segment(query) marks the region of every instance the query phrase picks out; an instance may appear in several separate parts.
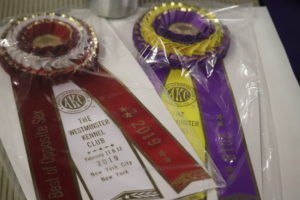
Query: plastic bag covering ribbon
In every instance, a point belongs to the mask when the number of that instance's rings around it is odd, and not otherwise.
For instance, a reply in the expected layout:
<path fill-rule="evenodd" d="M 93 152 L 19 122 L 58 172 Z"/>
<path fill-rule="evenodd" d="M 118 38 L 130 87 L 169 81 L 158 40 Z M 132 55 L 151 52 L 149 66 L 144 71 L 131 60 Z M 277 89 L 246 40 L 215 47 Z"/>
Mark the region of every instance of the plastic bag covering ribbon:
<path fill-rule="evenodd" d="M 140 62 L 169 110 L 180 127 L 202 160 L 207 160 L 204 149 L 206 149 L 226 182 L 226 187 L 219 189 L 219 199 L 261 199 L 258 190 L 242 129 L 229 83 L 226 76 L 226 71 L 222 61 L 230 47 L 230 37 L 228 28 L 220 23 L 213 13 L 199 8 L 172 2 L 156 6 L 146 13 L 134 26 L 133 35 L 134 44 L 141 55 Z"/>
<path fill-rule="evenodd" d="M 81 20 L 62 14 L 48 13 L 21 18 L 12 22 L 1 36 L 0 61 L 6 72 L 10 74 L 16 102 L 23 131 L 23 135 L 36 192 L 37 199 L 81 199 L 69 150 L 65 142 L 65 137 L 58 114 L 57 109 L 75 109 L 83 106 L 86 102 L 81 95 L 66 97 L 61 105 L 56 105 L 52 87 L 71 80 L 73 82 L 96 99 L 105 110 L 121 128 L 129 140 L 140 150 L 175 191 L 179 193 L 191 183 L 197 181 L 211 179 L 207 173 L 178 143 L 171 135 L 133 95 L 118 81 L 98 63 L 97 58 L 99 51 L 97 38 L 92 28 Z M 60 183 L 60 190 L 53 194 L 48 191 L 50 182 L 54 184 Z M 164 157 L 160 156 L 161 152 L 170 159 L 170 163 L 165 161 Z M 51 178 L 53 174 L 57 175 L 55 181 Z M 128 112 L 128 109 L 136 111 L 132 114 Z M 186 167 L 172 167 L 182 165 Z"/>

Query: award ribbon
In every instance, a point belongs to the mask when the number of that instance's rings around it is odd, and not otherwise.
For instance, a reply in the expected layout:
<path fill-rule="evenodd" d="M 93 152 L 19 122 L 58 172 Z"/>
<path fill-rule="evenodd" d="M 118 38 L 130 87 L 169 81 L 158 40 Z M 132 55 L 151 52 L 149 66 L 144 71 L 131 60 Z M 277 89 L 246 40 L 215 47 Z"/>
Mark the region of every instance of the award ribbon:
<path fill-rule="evenodd" d="M 139 199 L 138 197 L 143 197 L 149 199 L 163 198 L 147 173 L 147 169 L 139 160 L 136 153 L 119 128 L 105 112 L 96 99 L 89 95 L 87 91 L 82 89 L 71 81 L 65 83 L 54 86 L 53 88 L 66 136 L 71 155 L 82 179 L 88 189 L 90 196 L 113 200 L 128 198 Z M 128 181 L 128 185 L 123 183 Z"/>
<path fill-rule="evenodd" d="M 72 81 L 92 94 L 109 113 L 114 120 L 121 126 L 126 135 L 134 144 L 155 167 L 157 170 L 173 188 L 178 194 L 194 180 L 201 180 L 209 178 L 207 174 L 195 161 L 178 143 L 156 119 L 151 115 L 149 111 L 144 108 L 143 105 L 116 80 L 111 78 L 111 76 L 102 68 L 98 66 L 96 75 L 92 74 L 85 78 L 77 76 L 72 77 Z M 95 89 L 94 84 L 99 83 Z M 106 95 L 108 94 L 115 94 L 113 95 Z"/>
<path fill-rule="evenodd" d="M 199 110 L 201 114 L 194 111 L 189 111 L 191 116 L 199 115 L 193 119 L 196 121 L 202 121 L 203 125 L 202 130 L 194 130 L 198 132 L 191 137 L 190 133 L 186 133 L 185 129 L 178 121 L 177 113 L 174 112 L 175 108 L 170 109 L 176 121 L 186 134 L 188 139 L 195 149 L 199 149 L 199 146 L 194 142 L 197 140 L 208 149 L 211 157 L 226 182 L 226 187 L 219 189 L 219 199 L 230 199 L 238 197 L 245 199 L 260 199 L 257 187 L 242 130 L 240 124 L 238 114 L 235 108 L 234 99 L 231 93 L 230 87 L 227 81 L 222 60 L 225 56 L 228 50 L 230 42 L 228 27 L 223 26 L 213 14 L 202 9 L 172 2 L 156 6 L 148 12 L 134 25 L 133 38 L 136 47 L 142 55 L 142 62 L 146 72 L 154 71 L 156 77 L 149 73 L 150 78 L 154 84 L 158 92 L 162 93 L 162 98 L 167 106 L 170 107 L 164 93 L 161 88 L 157 83 L 157 79 L 164 84 L 167 95 L 171 99 L 176 102 L 173 104 L 178 107 L 177 112 L 186 114 L 181 106 L 178 102 L 180 99 L 181 103 L 191 101 L 195 98 L 192 94 L 194 90 L 199 104 Z M 194 84 L 183 84 L 183 79 L 188 82 L 190 78 Z M 203 154 L 197 150 L 199 156 L 203 161 Z M 192 120 L 186 116 L 185 121 Z M 186 105 L 188 110 L 190 105 Z M 203 138 L 207 139 L 203 143 Z M 189 88 L 193 85 L 192 89 Z"/>
<path fill-rule="evenodd" d="M 57 16 L 53 13 L 47 17 L 42 15 L 26 17 L 12 22 L 1 36 L 0 58 L 1 64 L 11 77 L 12 86 L 15 94 L 15 98 L 19 114 L 24 140 L 37 199 L 81 199 L 78 185 L 65 140 L 57 114 L 57 111 L 52 100 L 54 97 L 52 89 L 52 85 L 54 85 L 54 79 L 50 79 L 49 76 L 60 74 L 64 75 L 75 69 L 71 65 L 67 67 L 56 66 L 60 63 L 68 62 L 66 58 L 60 61 L 55 57 L 64 54 L 74 47 L 75 43 L 79 36 L 79 32 L 75 31 L 63 16 Z M 77 61 L 79 65 L 89 61 L 82 59 Z M 78 22 L 72 19 L 72 23 Z"/>
<path fill-rule="evenodd" d="M 52 100 L 54 99 L 53 88 L 70 80 L 89 93 L 122 129 L 127 139 L 136 146 L 177 193 L 183 191 L 190 183 L 205 180 L 207 189 L 213 187 L 213 183 L 207 173 L 153 116 L 125 87 L 102 67 L 97 61 L 98 41 L 94 32 L 88 25 L 81 21 L 63 14 L 47 13 L 25 17 L 12 23 L 6 30 L 1 38 L 0 56 L 2 65 L 11 76 L 13 88 L 15 93 L 21 121 L 33 178 L 35 180 L 37 199 L 49 199 L 53 198 L 70 199 L 80 199 L 77 186 L 71 164 L 69 162 L 69 153 L 65 141 L 65 137 L 60 127 L 59 119 L 56 107 Z M 72 103 L 76 107 L 85 102 L 81 95 L 71 95 L 65 102 L 65 108 Z M 59 191 L 53 191 L 52 184 L 56 184 Z M 54 164 L 48 166 L 43 164 Z"/>
<path fill-rule="evenodd" d="M 195 92 L 192 78 L 188 75 L 184 74 L 182 70 L 175 69 L 170 71 L 168 77 L 165 82 L 166 92 L 162 92 L 162 96 L 161 97 L 163 101 L 179 126 L 183 131 L 190 142 L 195 149 L 201 160 L 205 163 L 205 140 L 203 131 L 202 122 L 200 115 L 200 110 L 198 106 L 197 97 Z M 197 140 L 194 139 L 196 136 Z"/>

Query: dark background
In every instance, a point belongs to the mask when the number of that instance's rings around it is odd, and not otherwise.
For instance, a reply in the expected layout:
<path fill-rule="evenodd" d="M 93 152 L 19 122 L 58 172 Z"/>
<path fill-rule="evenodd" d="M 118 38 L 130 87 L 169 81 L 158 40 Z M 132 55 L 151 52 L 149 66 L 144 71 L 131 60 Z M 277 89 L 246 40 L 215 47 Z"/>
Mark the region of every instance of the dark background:
<path fill-rule="evenodd" d="M 268 9 L 276 27 L 280 37 L 288 55 L 291 64 L 299 84 L 300 84 L 300 0 L 260 0 L 261 4 L 267 6 Z"/>

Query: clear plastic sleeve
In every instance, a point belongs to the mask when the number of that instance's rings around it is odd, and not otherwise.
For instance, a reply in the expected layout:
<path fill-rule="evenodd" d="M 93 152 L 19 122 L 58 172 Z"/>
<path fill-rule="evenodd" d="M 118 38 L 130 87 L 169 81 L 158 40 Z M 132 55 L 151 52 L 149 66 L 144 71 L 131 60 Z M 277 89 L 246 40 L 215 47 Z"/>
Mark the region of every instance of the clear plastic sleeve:
<path fill-rule="evenodd" d="M 155 5 L 148 3 L 150 7 L 140 9 L 133 16 L 126 19 L 111 21 L 96 16 L 87 10 L 75 9 L 71 11 L 40 13 L 2 21 L 0 45 L 0 137 L 21 187 L 27 199 L 95 199 L 104 200 L 143 199 L 188 200 L 247 199 L 282 200 L 282 195 L 276 141 L 272 121 L 267 89 L 252 27 L 253 18 L 247 7 L 226 4 L 215 1 L 187 1 L 190 5 L 171 2 Z M 2 193 L 0 197 L 7 199 L 9 195 Z"/>
<path fill-rule="evenodd" d="M 194 1 L 186 1 L 192 4 L 176 3 L 172 2 L 154 5 L 152 4 L 150 8 L 142 9 L 134 16 L 127 20 L 111 21 L 111 23 L 132 53 L 137 56 L 138 61 L 157 91 L 172 116 L 200 157 L 204 162 L 203 148 L 207 151 L 217 167 L 226 183 L 225 187 L 207 193 L 207 199 L 282 199 L 280 172 L 276 142 L 268 97 L 268 93 L 252 27 L 252 23 L 255 18 L 249 7 L 234 5 L 222 4 L 215 1 L 200 2 Z M 127 32 L 124 27 L 132 27 Z M 131 30 L 133 36 L 129 37 Z"/>
<path fill-rule="evenodd" d="M 226 186 L 223 178 L 207 152 L 204 148 L 205 161 L 201 160 L 164 106 L 159 96 L 138 63 L 121 41 L 105 19 L 97 17 L 86 10 L 73 10 L 67 14 L 50 12 L 34 14 L 12 19 L 1 28 L 0 53 L 0 98 L 0 119 L 2 126 L 0 136 L 21 186 L 27 199 L 73 199 L 116 199 L 177 199 L 202 198 L 204 191 Z"/>

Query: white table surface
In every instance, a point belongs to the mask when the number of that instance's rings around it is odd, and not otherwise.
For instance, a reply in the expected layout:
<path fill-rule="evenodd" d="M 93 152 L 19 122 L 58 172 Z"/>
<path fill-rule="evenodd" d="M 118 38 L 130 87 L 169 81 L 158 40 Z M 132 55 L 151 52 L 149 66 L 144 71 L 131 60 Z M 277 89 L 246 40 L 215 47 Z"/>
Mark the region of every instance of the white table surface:
<path fill-rule="evenodd" d="M 255 14 L 254 29 L 260 54 L 264 72 L 268 86 L 268 90 L 270 97 L 270 102 L 276 135 L 279 155 L 281 176 L 282 182 L 283 200 L 299 200 L 300 196 L 300 170 L 300 155 L 299 157 L 300 149 L 300 88 L 292 71 L 292 69 L 282 44 L 266 7 L 259 7 L 252 10 Z M 124 41 L 128 48 L 130 49 L 134 48 Z M 114 22 L 112 19 L 111 23 L 114 27 Z M 124 32 L 128 32 L 126 29 Z"/>
<path fill-rule="evenodd" d="M 300 170 L 300 155 L 299 157 L 300 149 L 300 88 L 293 73 L 292 69 L 285 51 L 269 14 L 266 8 L 262 7 L 263 8 L 256 8 L 257 19 L 254 25 L 260 54 L 266 79 L 268 86 L 273 119 L 277 138 L 279 154 L 281 173 L 283 192 L 283 200 L 300 200 Z"/>
<path fill-rule="evenodd" d="M 254 22 L 254 29 L 256 36 L 259 51 L 268 87 L 273 118 L 277 141 L 279 155 L 283 194 L 283 200 L 300 200 L 300 155 L 299 157 L 300 149 L 300 88 L 294 75 L 285 51 L 267 10 L 264 6 L 259 8 L 254 8 L 253 11 L 256 15 L 256 19 Z"/>

